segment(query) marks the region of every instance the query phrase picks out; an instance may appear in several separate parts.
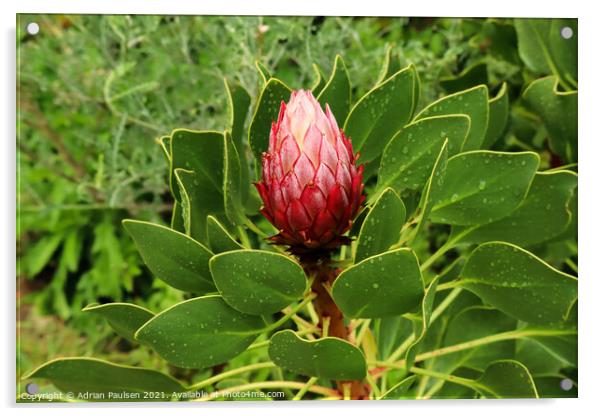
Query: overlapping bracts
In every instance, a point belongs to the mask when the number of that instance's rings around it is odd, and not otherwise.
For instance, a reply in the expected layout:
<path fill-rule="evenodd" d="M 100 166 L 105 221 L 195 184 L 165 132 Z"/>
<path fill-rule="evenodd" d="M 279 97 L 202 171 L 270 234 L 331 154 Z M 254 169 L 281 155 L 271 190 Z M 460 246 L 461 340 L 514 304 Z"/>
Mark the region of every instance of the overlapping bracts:
<path fill-rule="evenodd" d="M 263 201 L 262 213 L 280 232 L 271 238 L 274 243 L 288 245 L 293 249 L 335 248 L 348 241 L 343 235 L 350 227 L 364 200 L 362 178 L 363 166 L 356 166 L 358 155 L 354 156 L 351 141 L 344 136 L 328 106 L 323 110 L 310 91 L 293 91 L 288 105 L 282 102 L 277 122 L 272 123 L 268 152 L 263 153 L 262 164 L 262 179 L 256 186 Z"/>

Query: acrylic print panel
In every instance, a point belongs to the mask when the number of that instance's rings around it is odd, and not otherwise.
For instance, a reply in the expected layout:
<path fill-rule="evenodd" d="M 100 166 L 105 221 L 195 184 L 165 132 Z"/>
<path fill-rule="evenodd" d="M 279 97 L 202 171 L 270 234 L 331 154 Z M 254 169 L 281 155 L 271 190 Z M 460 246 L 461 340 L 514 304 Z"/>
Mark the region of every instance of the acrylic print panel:
<path fill-rule="evenodd" d="M 18 315 L 17 398 L 19 402 L 294 400 L 365 400 L 577 397 L 577 21 L 573 19 L 499 19 L 338 17 L 18 15 L 18 67 Z"/>

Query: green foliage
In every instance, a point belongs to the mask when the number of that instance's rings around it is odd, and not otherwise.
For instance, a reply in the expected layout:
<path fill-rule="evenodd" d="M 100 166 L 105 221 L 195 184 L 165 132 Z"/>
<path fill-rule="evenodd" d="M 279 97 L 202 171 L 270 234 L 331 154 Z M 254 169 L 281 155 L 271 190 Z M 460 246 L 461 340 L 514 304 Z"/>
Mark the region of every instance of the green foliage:
<path fill-rule="evenodd" d="M 362 380 L 366 374 L 366 366 L 365 359 L 361 351 L 356 346 L 337 338 L 327 337 L 314 341 L 301 340 L 293 331 L 287 330 L 274 334 L 270 340 L 269 355 L 274 362 L 281 367 L 292 372 L 309 376 L 337 380 Z"/>
<path fill-rule="evenodd" d="M 369 162 L 378 157 L 389 140 L 399 129 L 403 127 L 413 114 L 415 105 L 414 96 L 414 89 L 416 76 L 414 67 L 408 67 L 394 74 L 363 96 L 353 107 L 344 124 L 344 130 L 347 136 L 351 137 L 354 142 L 354 150 L 360 152 L 360 162 Z"/>
<path fill-rule="evenodd" d="M 171 286 L 177 289 L 190 292 L 201 293 L 214 290 L 214 286 L 209 269 L 208 261 L 212 257 L 212 253 L 202 244 L 183 234 L 163 226 L 138 221 L 126 220 L 124 226 L 132 236 L 145 263 L 157 278 L 161 279 Z"/>
<path fill-rule="evenodd" d="M 154 317 L 154 314 L 146 309 L 133 304 L 121 303 L 109 303 L 101 305 L 90 305 L 83 309 L 83 311 L 95 313 L 106 319 L 109 324 L 115 331 L 115 332 L 131 341 L 135 341 L 135 332 L 150 319 Z"/>
<path fill-rule="evenodd" d="M 374 318 L 399 315 L 410 311 L 418 305 L 423 294 L 423 283 L 417 259 L 414 253 L 408 247 L 389 251 L 368 258 L 345 270 L 340 274 L 332 288 L 332 296 L 345 315 L 354 318 Z"/>
<path fill-rule="evenodd" d="M 390 187 L 384 190 L 368 213 L 362 224 L 357 241 L 355 257 L 355 262 L 359 262 L 369 257 L 386 251 L 398 241 L 403 226 L 406 218 L 406 210 L 402 201 L 396 193 Z"/>
<path fill-rule="evenodd" d="M 209 263 L 212 275 L 216 285 L 225 302 L 235 309 L 241 312 L 256 315 L 264 315 L 277 312 L 301 297 L 305 291 L 307 282 L 302 268 L 294 261 L 283 255 L 257 250 L 239 250 L 229 251 L 212 257 Z"/>
<path fill-rule="evenodd" d="M 96 185 L 81 180 L 89 204 L 100 191 L 101 214 L 63 215 L 63 210 L 43 212 L 54 218 L 22 257 L 20 267 L 24 275 L 34 277 L 59 258 L 51 285 L 54 296 L 62 291 L 69 276 L 79 270 L 80 258 L 91 255 L 95 262 L 90 275 L 112 268 L 115 279 L 85 289 L 87 303 L 102 301 L 84 309 L 101 317 L 125 341 L 132 356 L 140 350 L 156 359 L 136 361 L 136 369 L 89 359 L 53 360 L 27 376 L 46 379 L 61 391 L 154 390 L 169 393 L 201 389 L 216 390 L 215 399 L 231 392 L 266 388 L 287 390 L 287 398 L 363 396 L 374 399 L 450 397 L 549 397 L 560 393 L 552 383 L 576 377 L 577 236 L 576 231 L 576 73 L 570 63 L 558 64 L 558 57 L 576 56 L 575 42 L 562 42 L 558 29 L 570 24 L 576 35 L 576 22 L 552 19 L 541 22 L 488 19 L 439 19 L 423 27 L 420 19 L 199 18 L 111 17 L 94 21 L 69 20 L 79 32 L 90 26 L 100 34 L 117 38 L 116 64 L 109 67 L 103 90 L 106 116 L 118 120 L 122 127 L 109 152 L 92 163 Z M 270 127 L 291 90 L 310 87 L 323 105 L 328 104 L 365 166 L 366 208 L 349 232 L 350 244 L 330 253 L 290 253 L 265 241 L 275 231 L 259 213 L 258 194 L 251 184 L 259 178 L 261 153 L 267 149 Z M 143 193 L 128 192 L 127 204 L 147 204 L 142 213 L 128 207 L 106 213 L 105 181 L 118 180 L 122 161 Z M 120 303 L 125 288 L 134 291 L 133 278 L 150 279 L 140 261 L 131 259 L 135 247 L 160 289 L 139 302 Z M 144 25 L 168 39 L 149 57 L 141 57 L 132 45 Z M 50 197 L 65 205 L 73 196 L 54 181 L 50 171 L 29 160 L 24 183 L 30 184 L 37 173 L 54 185 Z M 152 221 L 127 220 L 123 223 L 134 242 L 125 241 L 113 225 L 127 215 Z M 160 139 L 151 153 L 133 134 Z M 29 125 L 28 133 L 44 147 L 43 128 Z M 169 117 L 173 104 L 192 112 L 189 117 Z M 206 49 L 203 41 L 216 46 L 212 53 L 191 53 L 193 44 Z M 94 228 L 94 241 L 90 244 L 77 230 Z M 158 98 L 164 78 L 168 85 L 186 79 Z M 39 217 L 22 213 L 28 227 L 33 227 Z M 356 33 L 361 47 L 347 41 L 346 33 Z M 58 161 L 69 164 L 70 158 L 59 147 Z M 170 48 L 183 55 L 177 60 L 165 57 Z M 159 204 L 168 206 L 168 215 L 157 215 Z M 325 297 L 332 314 L 322 315 Z M 185 293 L 171 297 L 169 285 Z M 135 63 L 149 63 L 146 75 Z M 241 32 L 251 40 L 234 43 Z M 208 95 L 194 99 L 195 87 Z M 97 375 L 86 381 L 81 377 L 90 371 Z M 169 31 L 177 30 L 178 47 Z M 219 54 L 229 42 L 237 46 Z M 80 126 L 89 133 L 89 118 Z M 69 150 L 82 155 L 82 145 Z M 170 167 L 157 174 L 159 164 Z"/>
<path fill-rule="evenodd" d="M 174 393 L 185 391 L 184 387 L 176 380 L 164 374 L 151 370 L 118 365 L 97 359 L 85 358 L 66 358 L 51 361 L 34 370 L 27 377 L 46 379 L 50 380 L 61 390 L 70 392 L 76 395 L 81 395 L 85 399 L 87 395 L 99 394 L 99 397 L 90 397 L 90 399 L 105 401 L 113 401 L 125 393 L 132 393 L 131 397 L 122 397 L 120 401 L 163 400 L 170 399 Z"/>
<path fill-rule="evenodd" d="M 157 315 L 138 329 L 135 335 L 136 339 L 149 345 L 160 355 L 174 365 L 185 368 L 204 368 L 225 362 L 239 354 L 247 348 L 257 336 L 264 325 L 259 317 L 243 314 L 229 307 L 220 296 L 212 295 L 192 299 L 179 303 Z"/>
<path fill-rule="evenodd" d="M 511 316 L 526 322 L 543 324 L 560 322 L 566 320 L 577 297 L 577 278 L 554 269 L 538 258 L 528 252 L 508 243 L 490 242 L 479 245 L 471 255 L 459 276 L 461 284 L 475 293 L 485 301 Z"/>

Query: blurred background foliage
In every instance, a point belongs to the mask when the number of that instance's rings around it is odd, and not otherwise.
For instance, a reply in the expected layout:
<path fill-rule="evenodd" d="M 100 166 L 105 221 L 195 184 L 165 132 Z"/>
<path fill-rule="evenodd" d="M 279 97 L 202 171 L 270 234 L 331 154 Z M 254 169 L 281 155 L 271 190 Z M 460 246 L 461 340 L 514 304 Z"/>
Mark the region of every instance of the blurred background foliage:
<path fill-rule="evenodd" d="M 55 356 L 92 355 L 123 363 L 160 367 L 161 360 L 117 337 L 94 316 L 81 313 L 81 308 L 93 302 L 130 301 L 156 311 L 180 300 L 182 294 L 151 277 L 119 222 L 126 217 L 169 223 L 172 205 L 167 187 L 165 160 L 156 139 L 175 128 L 222 129 L 227 125 L 226 100 L 223 79 L 237 80 L 254 96 L 259 88 L 256 60 L 293 88 L 308 88 L 315 82 L 314 62 L 322 73 L 328 75 L 335 54 L 343 55 L 352 80 L 354 101 L 379 81 L 379 72 L 388 49 L 399 68 L 414 63 L 422 80 L 421 107 L 443 95 L 483 83 L 488 85 L 493 96 L 506 82 L 511 104 L 509 126 L 493 148 L 537 151 L 542 156 L 542 169 L 564 165 L 569 162 L 549 149 L 546 127 L 519 97 L 529 83 L 542 75 L 558 75 L 556 68 L 521 60 L 516 22 L 509 19 L 282 17 L 230 17 L 19 15 L 18 26 L 18 222 L 17 233 L 19 329 L 18 369 L 24 371 Z M 543 248 L 559 267 L 576 267 L 576 250 L 572 232 Z M 32 37 L 23 29 L 31 20 L 40 24 L 40 33 Z M 576 77 L 561 77 L 561 89 L 576 89 Z"/>

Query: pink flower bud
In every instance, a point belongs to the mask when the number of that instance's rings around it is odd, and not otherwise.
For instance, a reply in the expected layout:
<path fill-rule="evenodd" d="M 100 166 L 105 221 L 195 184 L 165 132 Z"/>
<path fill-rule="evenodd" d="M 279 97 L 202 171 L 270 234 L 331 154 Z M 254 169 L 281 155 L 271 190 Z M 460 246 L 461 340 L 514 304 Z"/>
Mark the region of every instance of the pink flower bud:
<path fill-rule="evenodd" d="M 299 90 L 293 92 L 288 104 L 282 102 L 277 123 L 272 123 L 268 152 L 262 155 L 262 179 L 256 186 L 263 201 L 262 213 L 280 232 L 270 239 L 277 244 L 289 245 L 293 251 L 321 248 L 333 249 L 348 241 L 343 235 L 350 227 L 364 199 L 362 178 L 363 166 L 356 166 L 358 156 L 353 154 L 352 143 L 344 136 L 327 104 L 325 113 L 310 91 Z"/>

